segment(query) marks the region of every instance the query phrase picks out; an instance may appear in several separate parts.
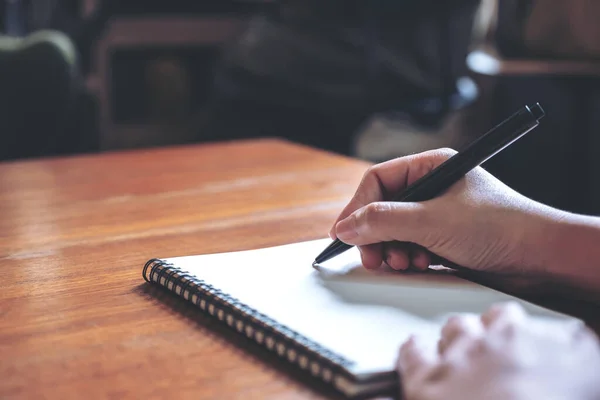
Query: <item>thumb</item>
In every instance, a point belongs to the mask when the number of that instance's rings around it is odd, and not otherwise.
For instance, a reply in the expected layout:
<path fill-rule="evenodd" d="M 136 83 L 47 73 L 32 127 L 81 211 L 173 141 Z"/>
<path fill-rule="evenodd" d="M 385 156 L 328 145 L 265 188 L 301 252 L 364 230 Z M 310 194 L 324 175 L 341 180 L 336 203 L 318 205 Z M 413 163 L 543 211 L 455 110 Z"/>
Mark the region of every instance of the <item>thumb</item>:
<path fill-rule="evenodd" d="M 347 244 L 361 246 L 375 243 L 395 241 L 410 242 L 425 246 L 426 235 L 431 232 L 431 226 L 426 223 L 427 215 L 426 208 L 422 203 L 398 202 L 374 202 L 356 210 L 347 217 L 336 224 L 336 237 Z"/>

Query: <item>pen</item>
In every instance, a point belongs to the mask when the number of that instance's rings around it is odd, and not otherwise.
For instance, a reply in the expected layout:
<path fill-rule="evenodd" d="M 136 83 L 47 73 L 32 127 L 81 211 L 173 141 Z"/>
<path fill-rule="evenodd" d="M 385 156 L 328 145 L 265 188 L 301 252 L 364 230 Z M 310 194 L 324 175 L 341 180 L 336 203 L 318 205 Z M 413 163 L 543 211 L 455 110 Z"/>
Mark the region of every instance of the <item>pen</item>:
<path fill-rule="evenodd" d="M 533 129 L 538 126 L 540 120 L 546 114 L 538 102 L 537 102 L 534 106 L 525 106 L 467 146 L 464 150 L 456 154 L 403 190 L 393 201 L 416 202 L 429 200 L 442 193 L 466 175 L 471 170 L 488 160 Z M 353 246 L 336 239 L 316 257 L 313 266 L 323 263 L 353 247 Z"/>

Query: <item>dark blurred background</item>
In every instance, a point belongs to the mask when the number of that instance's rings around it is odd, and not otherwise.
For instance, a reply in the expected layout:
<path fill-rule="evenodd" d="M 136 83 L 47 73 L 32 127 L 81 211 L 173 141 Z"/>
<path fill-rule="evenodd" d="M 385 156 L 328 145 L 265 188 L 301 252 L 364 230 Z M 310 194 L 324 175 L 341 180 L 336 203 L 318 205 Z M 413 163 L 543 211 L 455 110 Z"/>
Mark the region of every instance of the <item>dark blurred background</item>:
<path fill-rule="evenodd" d="M 485 165 L 488 170 L 525 195 L 554 206 L 583 213 L 600 214 L 599 108 L 600 32 L 597 22 L 600 6 L 594 1 L 510 0 L 404 0 L 285 0 L 192 1 L 174 0 L 6 0 L 0 4 L 0 162 L 34 158 L 261 137 L 278 137 L 375 162 L 428 149 L 447 146 L 459 149 L 527 103 L 540 102 L 548 114 L 539 128 Z"/>

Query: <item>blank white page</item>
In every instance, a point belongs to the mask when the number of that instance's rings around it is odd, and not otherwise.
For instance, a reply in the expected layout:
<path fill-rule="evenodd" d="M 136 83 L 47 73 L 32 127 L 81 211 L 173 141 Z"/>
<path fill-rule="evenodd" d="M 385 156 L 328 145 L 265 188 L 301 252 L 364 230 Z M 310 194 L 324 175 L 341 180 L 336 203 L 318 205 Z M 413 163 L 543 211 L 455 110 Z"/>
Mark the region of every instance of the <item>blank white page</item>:
<path fill-rule="evenodd" d="M 330 243 L 330 239 L 317 240 L 254 250 L 226 253 L 170 258 L 166 260 L 269 317 L 330 350 L 355 362 L 352 372 L 361 377 L 393 370 L 400 345 L 412 334 L 424 336 L 433 343 L 438 340 L 441 326 L 450 314 L 463 312 L 482 313 L 494 303 L 518 299 L 456 277 L 392 271 L 369 271 L 362 267 L 358 251 L 355 247 L 322 265 L 327 268 L 318 270 L 312 267 L 313 259 Z M 563 319 L 564 316 L 525 302 L 521 302 L 528 311 L 540 316 Z"/>

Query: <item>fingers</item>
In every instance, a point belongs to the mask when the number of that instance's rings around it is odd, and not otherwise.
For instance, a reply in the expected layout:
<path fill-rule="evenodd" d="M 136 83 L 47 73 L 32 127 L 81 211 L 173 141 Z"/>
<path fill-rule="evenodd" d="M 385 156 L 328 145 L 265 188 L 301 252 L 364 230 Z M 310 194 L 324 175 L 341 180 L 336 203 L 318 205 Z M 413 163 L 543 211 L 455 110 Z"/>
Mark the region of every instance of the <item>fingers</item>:
<path fill-rule="evenodd" d="M 410 375 L 425 369 L 433 367 L 440 361 L 440 357 L 447 358 L 452 354 L 463 352 L 485 334 L 485 329 L 479 317 L 474 314 L 463 314 L 450 317 L 443 327 L 441 333 L 437 348 L 437 355 L 434 349 L 427 350 L 424 343 L 419 341 L 413 337 L 403 344 L 400 350 L 399 365 L 401 371 Z"/>
<path fill-rule="evenodd" d="M 337 231 L 336 226 L 338 222 L 344 219 L 357 210 L 373 202 L 385 200 L 389 194 L 394 194 L 400 191 L 424 175 L 456 153 L 456 151 L 449 149 L 439 149 L 399 158 L 394 159 L 374 166 L 368 169 L 364 175 L 354 195 L 348 204 L 336 219 L 329 233 L 330 237 L 333 239 L 337 238 Z"/>
<path fill-rule="evenodd" d="M 410 264 L 410 259 L 409 255 L 407 251 L 396 250 L 391 252 L 387 255 L 386 262 L 392 269 L 399 270 L 405 270 L 409 268 Z"/>
<path fill-rule="evenodd" d="M 402 376 L 404 380 L 413 380 L 418 376 L 422 376 L 438 362 L 438 357 L 434 349 L 426 346 L 424 342 L 418 339 L 413 336 L 402 345 L 400 349 L 397 365 L 398 370 Z"/>
<path fill-rule="evenodd" d="M 412 243 L 393 242 L 391 243 L 386 243 L 383 247 L 383 259 L 392 269 L 399 270 L 406 270 L 410 268 L 417 270 L 423 271 L 429 268 L 430 264 L 430 256 L 426 249 L 424 249 Z"/>
<path fill-rule="evenodd" d="M 543 318 L 530 318 L 521 305 L 516 302 L 500 303 L 493 306 L 485 313 L 481 317 L 482 324 L 489 331 L 493 331 L 510 336 L 518 326 L 530 334 L 534 334 L 540 338 L 549 338 L 556 343 L 584 343 L 588 338 L 593 342 L 598 340 L 592 330 L 579 320 L 547 320 Z"/>
<path fill-rule="evenodd" d="M 422 203 L 374 202 L 354 212 L 336 225 L 336 236 L 345 243 L 353 245 L 363 245 L 382 242 L 389 242 L 394 241 L 420 243 L 423 237 L 430 234 L 431 225 L 426 222 L 427 212 L 426 205 Z"/>
<path fill-rule="evenodd" d="M 399 270 L 405 270 L 409 268 L 411 264 L 410 251 L 410 244 L 406 243 L 392 242 L 394 243 L 386 243 L 383 247 L 383 256 L 384 260 L 392 269 Z"/>
<path fill-rule="evenodd" d="M 505 330 L 520 324 L 525 320 L 527 316 L 524 309 L 517 302 L 508 302 L 494 305 L 486 312 L 481 316 L 481 320 L 485 328 L 489 330 Z"/>
<path fill-rule="evenodd" d="M 428 252 L 424 249 L 411 243 L 391 242 L 389 243 L 376 243 L 362 246 L 358 246 L 361 256 L 363 266 L 368 269 L 377 269 L 385 263 L 394 270 L 406 270 L 410 268 L 423 271 L 429 267 L 431 258 Z"/>
<path fill-rule="evenodd" d="M 336 238 L 336 231 L 335 226 L 337 222 L 345 218 L 356 210 L 373 202 L 383 200 L 386 193 L 391 193 L 400 190 L 407 178 L 411 157 L 405 157 L 392 160 L 376 165 L 368 169 L 364 175 L 354 195 L 346 206 L 342 211 L 336 220 L 330 232 L 332 238 Z"/>
<path fill-rule="evenodd" d="M 506 334 L 512 332 L 514 328 L 526 318 L 526 314 L 522 307 L 516 302 L 510 302 L 494 305 L 486 312 L 479 317 L 473 314 L 463 314 L 449 318 L 441 331 L 441 335 L 438 345 L 438 350 L 442 359 L 447 360 L 451 359 L 457 361 L 463 359 L 480 344 L 482 340 L 487 340 L 491 335 L 495 336 L 500 333 L 501 337 L 509 338 Z"/>
<path fill-rule="evenodd" d="M 425 249 L 421 248 L 414 248 L 411 254 L 411 265 L 416 269 L 422 271 L 428 269 L 431 264 L 431 258 L 429 253 Z"/>
<path fill-rule="evenodd" d="M 413 399 L 419 397 L 416 395 L 422 394 L 425 382 L 434 369 L 439 366 L 439 360 L 434 348 L 430 347 L 426 347 L 423 341 L 413 336 L 402 345 L 400 349 L 396 368 L 400 377 L 401 387 L 401 398 Z"/>
<path fill-rule="evenodd" d="M 464 355 L 478 343 L 478 339 L 484 336 L 485 330 L 480 318 L 473 314 L 465 314 L 463 315 L 450 317 L 442 329 L 441 336 L 438 345 L 438 350 L 441 356 L 446 359 L 460 357 Z"/>
<path fill-rule="evenodd" d="M 383 258 L 383 243 L 375 243 L 370 245 L 360 246 L 358 248 L 361 254 L 361 260 L 364 267 L 368 269 L 375 269 L 380 267 L 384 261 Z"/>
<path fill-rule="evenodd" d="M 502 326 L 497 324 L 510 323 L 510 321 L 517 321 L 524 313 L 516 304 L 508 303 L 494 306 L 480 317 L 474 314 L 463 314 L 450 317 L 443 326 L 437 348 L 437 351 L 425 348 L 425 343 L 412 338 L 403 344 L 400 350 L 397 367 L 402 379 L 403 392 L 407 395 L 428 390 L 435 390 L 435 382 L 443 381 L 453 369 L 464 370 L 465 366 L 472 373 L 472 357 L 481 352 L 489 335 L 494 333 L 488 331 L 488 327 Z M 484 326 L 484 320 L 488 325 Z"/>
<path fill-rule="evenodd" d="M 487 331 L 487 345 L 502 355 L 518 354 L 522 356 L 531 349 L 532 341 L 539 346 L 549 346 L 559 348 L 564 347 L 581 362 L 588 360 L 597 360 L 600 355 L 600 341 L 593 331 L 581 321 L 538 318 L 531 318 L 517 302 L 510 302 L 492 306 L 488 311 L 481 316 L 481 320 Z"/>

